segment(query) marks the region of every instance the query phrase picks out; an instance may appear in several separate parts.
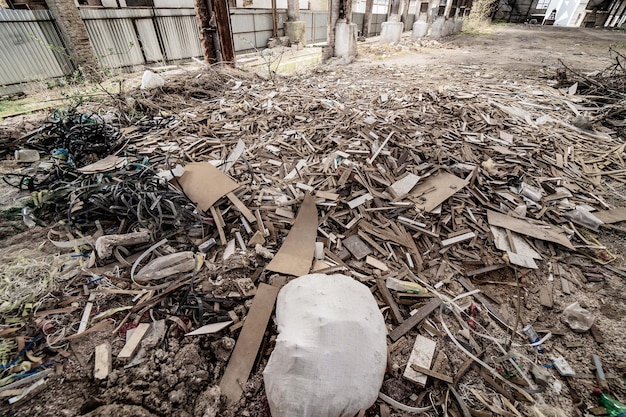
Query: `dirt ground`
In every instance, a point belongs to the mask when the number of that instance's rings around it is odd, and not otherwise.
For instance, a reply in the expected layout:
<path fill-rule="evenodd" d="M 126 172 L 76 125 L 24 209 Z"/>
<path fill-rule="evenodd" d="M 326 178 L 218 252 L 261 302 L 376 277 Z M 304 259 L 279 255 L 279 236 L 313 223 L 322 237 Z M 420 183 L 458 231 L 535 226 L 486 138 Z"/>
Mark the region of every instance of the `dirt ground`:
<path fill-rule="evenodd" d="M 226 408 L 216 388 L 227 362 L 233 339 L 205 336 L 184 338 L 187 321 L 168 321 L 168 333 L 164 340 L 150 350 L 144 362 L 128 368 L 116 362 L 112 373 L 106 381 L 93 379 L 93 348 L 102 342 L 110 341 L 115 355 L 124 345 L 122 332 L 113 333 L 108 329 L 57 347 L 54 361 L 58 372 L 42 390 L 16 405 L 1 404 L 0 414 L 14 417 L 29 416 L 240 416 L 263 417 L 270 415 L 260 376 L 268 356 L 261 358 L 245 388 L 244 399 L 238 404 Z M 305 77 L 308 83 L 325 88 L 335 82 L 355 86 L 352 95 L 358 97 L 360 84 L 369 89 L 368 98 L 400 89 L 403 74 L 411 74 L 410 81 L 434 90 L 461 89 L 472 79 L 472 87 L 479 83 L 486 87 L 514 83 L 531 91 L 537 86 L 554 85 L 554 76 L 561 61 L 582 74 L 604 69 L 610 62 L 609 47 L 626 53 L 626 33 L 596 29 L 574 29 L 521 25 L 495 25 L 480 33 L 463 33 L 436 41 L 411 39 L 406 35 L 398 45 L 381 45 L 375 39 L 359 44 L 359 57 L 349 65 L 330 64 L 319 67 Z M 626 354 L 626 306 L 623 299 L 626 279 L 608 274 L 605 281 L 589 284 L 579 290 L 576 299 L 596 314 L 598 324 L 604 331 L 605 345 L 592 347 L 593 338 L 569 332 L 559 337 L 560 342 L 583 340 L 585 346 L 565 351 L 569 364 L 577 364 L 578 378 L 571 383 L 589 409 L 595 405 L 589 393 L 595 382 L 589 363 L 591 353 L 598 353 L 607 367 L 607 377 L 614 393 L 626 399 L 626 383 L 624 379 Z M 0 262 L 6 262 L 20 254 L 29 257 L 45 256 L 59 251 L 46 240 L 47 228 L 40 227 L 26 231 L 15 214 L 11 219 L 1 219 Z M 556 298 L 554 310 L 545 311 L 534 297 L 530 296 L 525 301 L 524 318 L 546 328 L 562 328 L 560 313 L 573 297 Z M 591 415 L 577 407 L 569 387 L 551 382 L 551 387 L 540 397 L 548 404 L 563 409 L 566 416 Z M 9 119 L 0 124 L 0 135 L 19 136 L 41 123 L 41 116 Z M 625 263 L 624 233 L 610 231 L 599 238 L 618 258 L 613 265 L 623 267 Z M 512 316 L 515 308 L 510 300 L 514 288 L 485 283 L 486 292 Z M 388 393 L 407 399 L 418 391 L 399 378 L 394 378 L 384 387 Z M 4 184 L 0 186 L 0 204 L 3 210 L 25 196 Z M 463 395 L 473 386 L 482 392 L 489 389 L 478 372 L 473 370 L 468 373 Z M 390 368 L 411 350 L 411 343 L 394 347 Z M 277 88 L 287 94 L 299 95 L 287 78 L 277 80 Z M 516 278 L 509 273 L 493 273 L 485 281 L 510 281 Z M 543 265 L 534 278 L 534 283 L 546 283 L 547 267 Z M 2 160 L 0 167 L 2 173 L 12 172 L 16 163 Z M 123 303 L 122 299 L 115 299 L 106 306 L 99 306 L 100 311 Z M 367 416 L 381 415 L 378 404 L 367 411 Z M 460 366 L 461 356 L 449 358 L 453 366 Z M 68 322 L 80 320 L 80 309 Z M 613 201 L 626 203 L 617 192 Z M 393 410 L 392 416 L 410 415 Z M 533 415 L 529 408 L 523 408 L 525 415 Z M 389 369 L 391 374 L 398 375 L 398 369 Z M 495 335 L 502 331 L 490 327 Z M 481 407 L 475 400 L 472 408 Z M 53 351 L 44 349 L 48 356 Z"/>

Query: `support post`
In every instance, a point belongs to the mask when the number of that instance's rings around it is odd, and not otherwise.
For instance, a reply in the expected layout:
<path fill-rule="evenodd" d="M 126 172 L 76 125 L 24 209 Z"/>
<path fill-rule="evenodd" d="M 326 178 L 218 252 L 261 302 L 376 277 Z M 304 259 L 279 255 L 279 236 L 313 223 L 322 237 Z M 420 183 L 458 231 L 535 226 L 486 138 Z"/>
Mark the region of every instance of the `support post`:
<path fill-rule="evenodd" d="M 235 51 L 230 18 L 229 8 L 227 0 L 213 0 L 213 10 L 215 14 L 215 18 L 217 25 L 217 31 L 219 38 L 219 43 L 221 47 L 221 54 L 222 62 L 233 67 L 236 64 Z"/>
<path fill-rule="evenodd" d="M 293 45 L 305 45 L 305 39 L 306 23 L 300 20 L 299 0 L 287 0 L 287 20 L 284 24 L 285 35 L 289 38 L 290 43 Z"/>
<path fill-rule="evenodd" d="M 210 65 L 218 62 L 218 48 L 215 47 L 214 39 L 217 41 L 215 27 L 211 26 L 212 9 L 206 0 L 194 0 L 194 4 L 196 12 L 196 19 L 200 34 L 200 43 L 204 58 L 206 63 Z"/>
<path fill-rule="evenodd" d="M 365 13 L 363 23 L 362 34 L 364 38 L 370 37 L 369 36 L 372 17 L 374 0 L 366 0 Z"/>

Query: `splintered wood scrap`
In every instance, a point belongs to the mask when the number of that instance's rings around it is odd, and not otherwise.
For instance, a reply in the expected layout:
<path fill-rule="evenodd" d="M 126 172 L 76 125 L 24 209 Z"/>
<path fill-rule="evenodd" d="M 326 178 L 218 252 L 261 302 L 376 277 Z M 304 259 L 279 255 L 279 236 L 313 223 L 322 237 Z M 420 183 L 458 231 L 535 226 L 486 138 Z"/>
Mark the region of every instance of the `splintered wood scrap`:
<path fill-rule="evenodd" d="M 396 341 L 410 330 L 417 325 L 426 318 L 436 309 L 442 304 L 442 300 L 438 298 L 433 298 L 432 300 L 422 307 L 417 310 L 417 312 L 407 319 L 405 320 L 388 335 L 392 341 Z"/>
<path fill-rule="evenodd" d="M 441 242 L 442 247 L 444 247 L 452 245 L 466 241 L 474 238 L 477 235 L 473 232 L 469 232 L 458 236 L 443 240 Z"/>
<path fill-rule="evenodd" d="M 395 324 L 401 324 L 404 320 L 397 304 L 393 298 L 391 293 L 387 287 L 383 279 L 377 279 L 376 281 L 377 287 L 382 297 L 384 302 L 389 306 L 392 314 L 392 318 Z"/>
<path fill-rule="evenodd" d="M 135 354 L 139 347 L 141 341 L 151 327 L 150 323 L 140 323 L 135 329 L 129 330 L 133 332 L 128 339 L 126 343 L 118 355 L 118 359 L 129 359 Z"/>

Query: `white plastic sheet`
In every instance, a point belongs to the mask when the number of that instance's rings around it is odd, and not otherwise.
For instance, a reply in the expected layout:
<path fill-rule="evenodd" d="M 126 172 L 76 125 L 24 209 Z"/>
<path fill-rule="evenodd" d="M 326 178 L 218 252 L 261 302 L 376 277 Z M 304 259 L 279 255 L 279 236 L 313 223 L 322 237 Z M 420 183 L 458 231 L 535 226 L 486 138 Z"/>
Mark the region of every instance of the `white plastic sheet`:
<path fill-rule="evenodd" d="M 277 301 L 276 316 L 279 334 L 274 350 L 263 374 L 268 401 L 273 417 L 353 417 L 362 409 L 366 409 L 376 401 L 386 369 L 387 351 L 386 341 L 387 329 L 374 297 L 366 286 L 352 278 L 342 275 L 311 274 L 293 280 L 280 291 Z"/>

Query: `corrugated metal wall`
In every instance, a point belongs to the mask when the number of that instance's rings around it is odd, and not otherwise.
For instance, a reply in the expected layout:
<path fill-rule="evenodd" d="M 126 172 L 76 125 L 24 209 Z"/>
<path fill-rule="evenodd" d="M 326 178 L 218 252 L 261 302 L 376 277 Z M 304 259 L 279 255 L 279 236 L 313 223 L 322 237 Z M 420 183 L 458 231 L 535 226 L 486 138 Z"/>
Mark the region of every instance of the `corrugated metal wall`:
<path fill-rule="evenodd" d="M 146 64 L 155 64 L 159 65 L 202 56 L 194 8 L 171 9 L 134 8 L 130 9 L 80 9 L 80 14 L 85 23 L 90 39 L 102 68 L 127 72 L 143 70 Z M 71 74 L 74 68 L 65 54 L 60 52 L 63 46 L 49 11 L 0 10 L 0 86 L 15 85 L 14 90 L 20 91 L 24 89 L 16 84 L 34 80 L 42 80 Z M 269 9 L 231 9 L 231 19 L 236 53 L 266 48 L 267 40 L 272 36 L 272 15 Z M 302 10 L 301 17 L 306 24 L 307 43 L 326 42 L 328 12 L 308 11 Z M 278 35 L 283 36 L 283 24 L 286 19 L 286 12 L 282 9 L 278 14 Z M 374 16 L 373 30 L 381 25 Z M 0 87 L 0 93 L 9 91 L 4 87 Z"/>
<path fill-rule="evenodd" d="M 0 94 L 8 94 L 23 91 L 25 87 L 21 83 L 36 81 L 42 81 L 71 74 L 74 68 L 66 53 L 64 53 L 64 46 L 53 22 L 52 15 L 46 10 L 14 10 L 0 9 L 0 58 Z"/>
<path fill-rule="evenodd" d="M 155 63 L 168 63 L 189 58 L 202 56 L 199 41 L 199 32 L 196 22 L 194 9 L 80 9 L 81 16 L 85 22 L 92 43 L 98 57 L 104 68 L 129 71 L 142 69 L 144 64 Z"/>
<path fill-rule="evenodd" d="M 271 10 L 263 9 L 231 9 L 231 20 L 233 31 L 233 35 L 236 52 L 244 52 L 265 49 L 267 44 L 268 39 L 272 36 L 272 15 Z M 327 34 L 327 24 L 328 16 L 327 12 L 319 11 L 308 11 L 302 10 L 299 15 L 306 25 L 306 43 L 312 43 L 325 42 Z M 283 25 L 287 18 L 285 10 L 279 10 L 277 20 L 278 36 L 284 36 Z"/>
<path fill-rule="evenodd" d="M 377 36 L 380 34 L 383 22 L 385 22 L 387 17 L 386 14 L 372 14 L 372 19 L 371 21 L 369 35 L 372 36 Z M 358 29 L 359 33 L 362 33 L 364 16 L 364 13 L 352 13 L 352 22 L 356 24 Z"/>

